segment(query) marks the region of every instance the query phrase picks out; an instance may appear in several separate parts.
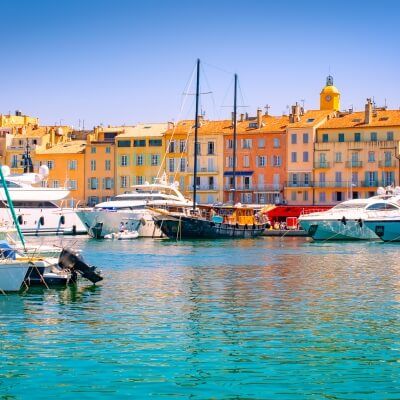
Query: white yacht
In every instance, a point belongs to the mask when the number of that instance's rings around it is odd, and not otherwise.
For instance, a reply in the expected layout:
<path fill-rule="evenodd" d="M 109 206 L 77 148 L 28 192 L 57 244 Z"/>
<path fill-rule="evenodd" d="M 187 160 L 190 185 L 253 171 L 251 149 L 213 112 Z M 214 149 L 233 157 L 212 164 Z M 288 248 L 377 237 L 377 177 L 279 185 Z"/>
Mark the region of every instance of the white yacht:
<path fill-rule="evenodd" d="M 22 231 L 25 235 L 72 234 L 82 234 L 86 233 L 86 229 L 76 214 L 75 209 L 63 207 L 63 203 L 69 194 L 69 190 L 65 188 L 49 188 L 39 186 L 49 173 L 47 166 L 41 166 L 38 173 L 28 172 L 18 175 L 12 175 L 8 166 L 1 166 L 11 199 Z M 7 201 L 4 189 L 0 181 L 0 224 L 13 226 L 11 214 L 7 205 Z"/>
<path fill-rule="evenodd" d="M 153 184 L 146 183 L 141 185 L 136 185 L 132 186 L 132 191 L 127 193 L 118 195 L 110 201 L 97 204 L 93 209 L 81 209 L 76 213 L 87 228 L 89 234 L 96 238 L 102 238 L 106 235 L 112 234 L 122 230 L 134 231 L 138 231 L 140 237 L 162 237 L 163 233 L 154 223 L 152 209 L 178 209 L 192 206 L 191 202 L 182 195 L 178 188 L 178 183 L 168 184 L 163 178 Z"/>
<path fill-rule="evenodd" d="M 365 199 L 358 199 L 348 200 L 341 203 L 326 211 L 307 214 L 299 217 L 299 222 L 302 228 L 315 240 L 321 240 L 325 241 L 332 240 L 376 240 L 378 237 L 374 229 L 370 229 L 366 223 L 369 213 L 373 212 L 375 216 L 387 212 L 384 210 L 394 207 L 398 207 L 397 204 L 400 198 L 400 188 L 393 189 L 389 188 L 386 189 L 378 188 L 378 195 Z"/>

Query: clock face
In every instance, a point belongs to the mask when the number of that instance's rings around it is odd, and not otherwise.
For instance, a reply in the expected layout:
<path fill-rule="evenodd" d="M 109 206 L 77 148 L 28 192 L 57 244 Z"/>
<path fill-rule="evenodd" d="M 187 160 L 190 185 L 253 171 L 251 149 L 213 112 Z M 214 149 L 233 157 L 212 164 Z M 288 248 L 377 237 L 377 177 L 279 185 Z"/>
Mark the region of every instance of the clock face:
<path fill-rule="evenodd" d="M 331 100 L 331 96 L 330 95 L 326 95 L 325 100 L 329 102 Z"/>

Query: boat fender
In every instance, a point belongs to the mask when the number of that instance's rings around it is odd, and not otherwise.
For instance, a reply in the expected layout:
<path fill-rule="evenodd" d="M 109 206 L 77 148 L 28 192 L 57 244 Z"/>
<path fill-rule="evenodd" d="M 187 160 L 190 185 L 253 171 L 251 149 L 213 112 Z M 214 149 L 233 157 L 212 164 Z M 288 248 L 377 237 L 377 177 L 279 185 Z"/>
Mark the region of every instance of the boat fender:
<path fill-rule="evenodd" d="M 22 215 L 19 215 L 17 219 L 19 224 L 22 225 L 23 223 L 23 219 Z"/>
<path fill-rule="evenodd" d="M 44 218 L 42 215 L 39 219 L 39 222 L 41 226 L 43 226 L 45 221 L 44 222 Z"/>
<path fill-rule="evenodd" d="M 76 225 L 73 225 L 72 228 L 72 234 L 75 235 L 76 235 Z"/>
<path fill-rule="evenodd" d="M 248 225 L 246 224 L 245 223 L 244 229 L 247 230 L 248 229 Z"/>
<path fill-rule="evenodd" d="M 256 228 L 256 226 L 253 222 L 252 229 L 255 230 Z"/>
<path fill-rule="evenodd" d="M 344 225 L 348 224 L 347 223 L 345 216 L 343 216 L 341 220 L 342 224 Z"/>
<path fill-rule="evenodd" d="M 361 218 L 360 217 L 357 221 L 361 229 L 363 226 L 363 222 Z"/>
<path fill-rule="evenodd" d="M 63 215 L 61 215 L 60 220 L 60 224 L 63 225 L 65 224 L 65 216 Z"/>
<path fill-rule="evenodd" d="M 140 223 L 141 221 L 141 225 L 145 226 L 146 224 L 146 222 L 144 218 L 141 218 Z"/>
<path fill-rule="evenodd" d="M 238 229 L 239 228 L 239 224 L 237 222 L 235 225 L 236 229 Z"/>
<path fill-rule="evenodd" d="M 271 228 L 271 224 L 267 222 L 265 225 L 266 230 L 267 229 L 270 229 Z"/>

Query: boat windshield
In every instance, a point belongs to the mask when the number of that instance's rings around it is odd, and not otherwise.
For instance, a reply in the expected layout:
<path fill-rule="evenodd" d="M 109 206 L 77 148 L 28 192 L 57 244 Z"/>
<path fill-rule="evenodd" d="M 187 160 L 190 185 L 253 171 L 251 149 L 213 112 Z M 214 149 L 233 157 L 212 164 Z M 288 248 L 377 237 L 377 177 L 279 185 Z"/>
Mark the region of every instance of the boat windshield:
<path fill-rule="evenodd" d="M 332 210 L 357 209 L 363 209 L 366 207 L 366 203 L 341 203 L 332 208 Z"/>
<path fill-rule="evenodd" d="M 397 210 L 400 208 L 394 204 L 382 202 L 380 203 L 374 203 L 367 207 L 367 210 Z"/>

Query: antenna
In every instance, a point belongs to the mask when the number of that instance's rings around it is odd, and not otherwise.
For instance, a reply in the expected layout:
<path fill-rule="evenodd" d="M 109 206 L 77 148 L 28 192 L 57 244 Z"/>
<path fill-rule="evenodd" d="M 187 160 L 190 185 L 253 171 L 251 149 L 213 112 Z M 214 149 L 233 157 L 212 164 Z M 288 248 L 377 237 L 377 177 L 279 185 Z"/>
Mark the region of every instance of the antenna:
<path fill-rule="evenodd" d="M 302 108 L 304 109 L 305 103 L 305 99 L 302 99 L 300 100 L 302 104 Z"/>
<path fill-rule="evenodd" d="M 266 111 L 265 110 L 265 115 L 269 115 L 269 109 L 272 107 L 268 104 L 267 103 L 264 107 L 264 108 Z"/>

